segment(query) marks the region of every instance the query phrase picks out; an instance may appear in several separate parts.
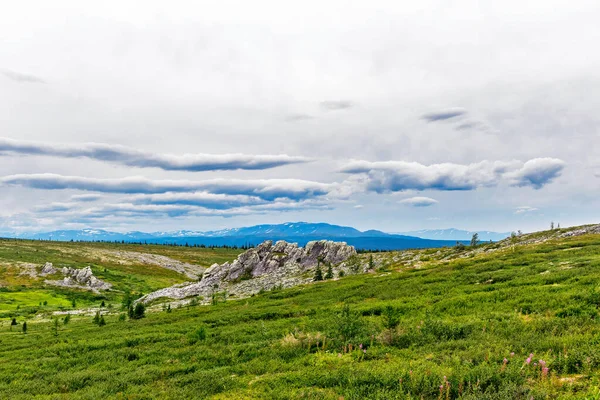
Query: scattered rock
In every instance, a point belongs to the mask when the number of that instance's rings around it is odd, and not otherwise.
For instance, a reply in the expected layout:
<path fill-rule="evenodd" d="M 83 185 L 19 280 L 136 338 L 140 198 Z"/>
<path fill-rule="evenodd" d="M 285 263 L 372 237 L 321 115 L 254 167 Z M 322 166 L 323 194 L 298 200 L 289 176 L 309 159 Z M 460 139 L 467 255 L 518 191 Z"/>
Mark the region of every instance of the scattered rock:
<path fill-rule="evenodd" d="M 207 303 L 215 292 L 227 291 L 228 295 L 240 298 L 249 296 L 263 290 L 269 290 L 275 287 L 287 288 L 310 282 L 313 276 L 310 272 L 319 264 L 326 265 L 338 266 L 352 256 L 357 254 L 355 248 L 343 242 L 323 241 L 310 241 L 304 249 L 293 243 L 279 241 L 275 244 L 271 241 L 266 241 L 255 248 L 250 249 L 240 255 L 232 263 L 214 264 L 205 271 L 200 282 L 173 286 L 148 294 L 137 301 L 147 303 L 159 298 L 181 299 L 193 296 L 203 296 Z"/>

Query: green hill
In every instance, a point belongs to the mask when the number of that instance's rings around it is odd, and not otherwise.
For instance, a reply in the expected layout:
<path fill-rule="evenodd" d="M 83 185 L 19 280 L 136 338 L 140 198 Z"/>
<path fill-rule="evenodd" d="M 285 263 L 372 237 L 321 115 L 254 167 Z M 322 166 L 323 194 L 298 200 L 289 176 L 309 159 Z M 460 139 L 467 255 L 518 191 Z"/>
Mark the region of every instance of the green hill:
<path fill-rule="evenodd" d="M 105 327 L 93 324 L 91 315 L 74 316 L 68 324 L 50 319 L 59 306 L 50 304 L 30 314 L 7 305 L 0 329 L 0 398 L 23 399 L 93 399 L 104 398 L 127 399 L 449 399 L 600 399 L 600 236 L 573 229 L 532 234 L 474 248 L 462 247 L 360 255 L 366 263 L 370 260 L 375 271 L 283 290 L 269 291 L 244 300 L 218 301 L 209 306 L 188 305 L 181 308 L 159 305 L 142 319 L 127 319 L 119 305 L 127 288 L 141 293 L 185 280 L 168 270 L 151 268 L 144 271 L 142 265 L 108 264 L 106 275 L 97 274 L 123 291 L 100 296 L 87 294 L 84 301 L 87 307 L 106 296 Z M 36 253 L 59 251 L 65 263 L 83 260 L 75 243 L 71 253 L 49 248 L 45 242 L 13 242 L 0 244 L 3 266 L 18 261 L 43 264 L 47 259 L 44 255 L 34 259 Z M 30 281 L 5 266 L 0 293 L 6 299 L 53 293 L 36 279 Z M 224 255 L 203 253 L 210 250 L 148 246 L 130 251 L 169 252 L 169 257 L 194 262 L 217 261 Z M 73 294 L 59 292 L 55 298 L 69 299 Z M 13 313 L 19 325 L 10 326 Z M 104 264 L 97 258 L 97 271 Z M 27 319 L 27 334 L 21 331 Z"/>

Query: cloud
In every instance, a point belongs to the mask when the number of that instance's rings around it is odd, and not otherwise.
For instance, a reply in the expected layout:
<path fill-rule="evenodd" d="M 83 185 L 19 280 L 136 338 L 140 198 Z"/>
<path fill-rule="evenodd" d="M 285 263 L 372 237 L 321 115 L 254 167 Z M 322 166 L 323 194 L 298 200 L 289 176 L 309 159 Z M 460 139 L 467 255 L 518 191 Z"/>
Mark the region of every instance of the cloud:
<path fill-rule="evenodd" d="M 98 200 L 102 198 L 104 196 L 97 194 L 81 194 L 79 195 L 74 195 L 70 198 L 72 202 L 93 202 Z"/>
<path fill-rule="evenodd" d="M 506 162 L 502 161 L 485 161 L 469 164 L 459 164 L 449 163 L 426 165 L 414 162 L 394 161 L 379 162 L 355 161 L 348 164 L 342 168 L 341 172 L 351 174 L 361 174 L 366 176 L 365 184 L 367 190 L 379 193 L 394 192 L 409 190 L 438 190 L 449 191 L 460 190 L 464 191 L 476 189 L 480 187 L 492 187 L 498 185 L 500 181 L 507 179 L 512 186 L 529 186 L 539 189 L 554 179 L 564 167 L 565 162 L 555 159 L 533 159 L 523 164 L 517 161 Z"/>
<path fill-rule="evenodd" d="M 313 119 L 315 118 L 311 115 L 307 114 L 292 114 L 285 117 L 285 121 L 290 122 L 297 122 L 309 120 Z"/>
<path fill-rule="evenodd" d="M 427 197 L 411 197 L 413 198 L 409 198 L 399 201 L 399 203 L 414 207 L 428 207 L 437 204 L 438 202 L 437 200 Z"/>
<path fill-rule="evenodd" d="M 153 180 L 142 177 L 131 177 L 111 179 L 105 179 L 59 175 L 55 174 L 19 174 L 0 178 L 0 184 L 19 186 L 37 189 L 52 190 L 68 189 L 106 193 L 145 194 L 154 194 L 170 192 L 187 192 L 204 191 L 216 194 L 239 195 L 254 196 L 264 200 L 272 201 L 281 198 L 285 198 L 297 201 L 325 195 L 335 188 L 335 185 L 295 179 L 257 179 L 253 180 L 231 179 L 215 179 L 200 181 L 178 180 Z"/>
<path fill-rule="evenodd" d="M 529 213 L 533 212 L 538 211 L 538 208 L 527 206 L 520 206 L 515 209 L 515 214 L 520 214 Z"/>
<path fill-rule="evenodd" d="M 466 110 L 459 108 L 452 108 L 454 109 L 449 109 L 436 112 L 433 112 L 422 115 L 422 119 L 426 120 L 428 122 L 434 122 L 443 121 L 455 118 L 467 114 Z"/>
<path fill-rule="evenodd" d="M 41 78 L 31 75 L 13 71 L 7 70 L 0 70 L 0 72 L 7 78 L 19 83 L 46 83 L 46 81 Z"/>
<path fill-rule="evenodd" d="M 360 205 L 355 205 L 354 208 L 356 209 L 360 209 L 364 208 L 364 205 L 358 204 Z"/>
<path fill-rule="evenodd" d="M 341 101 L 324 101 L 320 103 L 320 106 L 323 110 L 328 111 L 332 111 L 348 109 L 354 107 L 354 103 L 353 102 L 344 100 L 339 100 Z"/>
<path fill-rule="evenodd" d="M 138 204 L 171 205 L 186 205 L 202 207 L 210 209 L 228 209 L 245 206 L 251 206 L 265 204 L 267 201 L 255 196 L 217 194 L 206 192 L 195 192 L 191 193 L 168 193 L 148 195 L 143 195 L 135 196 L 131 199 L 133 203 Z"/>
<path fill-rule="evenodd" d="M 509 173 L 508 177 L 511 181 L 511 186 L 523 187 L 528 186 L 536 189 L 540 189 L 547 184 L 559 177 L 566 165 L 564 161 L 558 159 L 548 158 L 537 158 L 526 162 L 519 170 Z"/>
<path fill-rule="evenodd" d="M 415 162 L 393 161 L 377 162 L 355 161 L 342 168 L 341 172 L 352 174 L 367 174 L 367 189 L 379 193 L 409 190 L 472 190 L 482 186 L 492 186 L 496 184 L 500 176 L 508 167 L 510 163 L 484 161 L 479 163 L 465 165 L 448 163 L 440 164 L 433 164 L 428 166 Z"/>
<path fill-rule="evenodd" d="M 170 171 L 189 171 L 193 172 L 223 170 L 262 170 L 286 165 L 310 162 L 309 158 L 284 155 L 209 154 L 186 154 L 180 155 L 162 154 L 140 151 L 126 146 L 97 143 L 87 143 L 78 145 L 68 144 L 53 144 L 42 142 L 24 141 L 7 138 L 0 138 L 0 154 L 39 155 L 69 158 L 87 158 L 135 167 L 146 168 L 152 167 Z"/>

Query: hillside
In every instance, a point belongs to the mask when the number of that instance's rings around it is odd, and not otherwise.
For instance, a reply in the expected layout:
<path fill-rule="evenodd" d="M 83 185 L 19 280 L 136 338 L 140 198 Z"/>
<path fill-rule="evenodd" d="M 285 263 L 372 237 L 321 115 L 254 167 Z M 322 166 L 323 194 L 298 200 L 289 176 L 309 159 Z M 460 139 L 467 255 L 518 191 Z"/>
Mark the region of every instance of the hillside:
<path fill-rule="evenodd" d="M 38 309 L 35 317 L 8 305 L 9 313 L 29 326 L 26 335 L 5 316 L 0 327 L 0 391 L 8 399 L 55 398 L 83 398 L 342 399 L 495 399 L 598 398 L 600 391 L 599 309 L 600 303 L 600 227 L 590 226 L 531 234 L 473 248 L 433 249 L 359 255 L 364 265 L 374 267 L 368 272 L 282 290 L 277 288 L 246 299 L 225 301 L 219 297 L 206 307 L 193 302 L 180 308 L 160 306 L 140 320 L 123 319 L 118 292 L 107 295 L 105 308 L 106 327 L 92 324 L 92 316 L 74 315 L 68 325 L 59 320 L 56 327 L 50 318 L 57 306 L 50 295 L 46 310 Z M 75 263 L 82 255 L 75 256 L 78 244 L 60 248 L 46 242 L 0 242 L 3 264 L 47 262 L 50 255 L 61 256 L 64 263 Z M 151 251 L 186 263 L 226 257 L 203 249 L 170 248 L 159 246 L 98 245 L 87 249 L 107 251 Z M 115 263 L 107 267 L 111 272 L 123 268 L 121 281 L 108 274 L 99 276 L 115 285 L 140 284 L 143 293 L 174 278 L 162 276 L 165 269 L 153 267 L 131 279 L 124 270 L 141 271 L 142 265 L 128 266 Z M 19 286 L 29 278 L 13 273 L 7 281 L 5 265 L 1 295 L 17 296 Z M 98 306 L 102 296 L 88 299 Z M 94 273 L 103 266 L 98 258 Z"/>

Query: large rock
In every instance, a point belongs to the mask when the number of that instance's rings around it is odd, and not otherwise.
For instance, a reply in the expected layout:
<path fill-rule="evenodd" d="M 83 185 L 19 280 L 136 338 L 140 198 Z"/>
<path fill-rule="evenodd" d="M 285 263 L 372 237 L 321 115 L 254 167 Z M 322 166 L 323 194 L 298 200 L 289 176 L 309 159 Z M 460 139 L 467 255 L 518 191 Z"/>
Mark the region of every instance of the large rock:
<path fill-rule="evenodd" d="M 306 273 L 313 269 L 319 264 L 336 266 L 356 254 L 355 248 L 343 242 L 323 241 L 310 241 L 304 249 L 294 243 L 265 241 L 255 248 L 250 249 L 240 255 L 232 263 L 214 264 L 205 271 L 200 282 L 174 286 L 151 293 L 138 300 L 146 303 L 159 298 L 181 299 L 192 296 L 203 296 L 208 299 L 216 291 L 227 290 L 229 294 L 238 297 L 246 297 L 263 290 L 267 290 L 276 286 L 289 287 L 309 282 L 313 276 Z"/>
<path fill-rule="evenodd" d="M 58 272 L 58 270 L 54 267 L 52 263 L 46 262 L 42 268 L 41 271 L 40 275 L 44 276 L 54 274 Z"/>
<path fill-rule="evenodd" d="M 90 266 L 88 266 L 82 269 L 78 269 L 67 267 L 63 267 L 60 271 L 64 275 L 64 279 L 56 281 L 51 281 L 47 280 L 46 283 L 51 285 L 74 288 L 90 290 L 97 292 L 101 290 L 107 290 L 111 288 L 111 284 L 103 281 L 94 276 Z M 49 271 L 48 264 L 54 269 L 54 273 L 58 272 L 50 263 L 46 263 L 42 271 L 45 269 Z"/>

